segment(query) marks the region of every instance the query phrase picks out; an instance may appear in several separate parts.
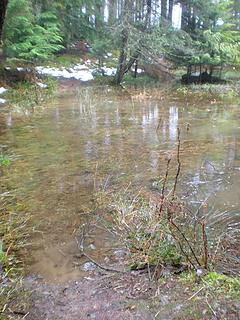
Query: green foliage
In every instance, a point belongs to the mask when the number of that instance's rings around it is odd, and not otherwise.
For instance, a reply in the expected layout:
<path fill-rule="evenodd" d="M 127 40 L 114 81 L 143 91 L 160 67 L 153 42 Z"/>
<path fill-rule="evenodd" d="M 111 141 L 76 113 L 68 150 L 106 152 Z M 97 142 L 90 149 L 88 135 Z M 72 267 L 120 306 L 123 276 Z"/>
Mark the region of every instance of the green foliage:
<path fill-rule="evenodd" d="M 103 66 L 103 62 L 107 59 L 105 58 L 108 52 L 110 47 L 110 43 L 109 39 L 106 38 L 108 37 L 102 38 L 104 37 L 99 37 L 95 38 L 91 46 L 92 48 L 92 52 L 93 56 L 97 58 L 99 66 L 101 67 Z"/>
<path fill-rule="evenodd" d="M 62 48 L 61 42 L 63 41 L 57 21 L 57 17 L 50 13 L 44 13 L 37 19 L 34 17 L 31 5 L 28 0 L 10 0 L 5 24 L 4 49 L 7 56 L 21 58 L 28 60 L 46 59 Z"/>
<path fill-rule="evenodd" d="M 11 163 L 11 161 L 6 155 L 0 154 L 0 166 L 9 166 Z"/>
<path fill-rule="evenodd" d="M 3 249 L 3 243 L 0 239 L 0 267 L 1 265 L 1 264 L 5 264 L 7 260 L 7 258 L 6 254 Z"/>
<path fill-rule="evenodd" d="M 232 277 L 222 274 L 215 272 L 209 272 L 204 279 L 204 283 L 212 288 L 216 288 L 214 289 L 219 293 L 224 293 L 228 295 L 229 296 L 234 296 L 240 298 L 240 278 L 238 277 Z"/>

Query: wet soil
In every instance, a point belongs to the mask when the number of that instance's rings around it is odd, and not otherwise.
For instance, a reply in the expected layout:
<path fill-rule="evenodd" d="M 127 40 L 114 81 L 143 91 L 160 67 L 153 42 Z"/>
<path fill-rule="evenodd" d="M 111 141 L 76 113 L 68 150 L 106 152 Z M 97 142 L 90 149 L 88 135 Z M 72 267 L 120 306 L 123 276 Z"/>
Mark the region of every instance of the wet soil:
<path fill-rule="evenodd" d="M 27 320 L 85 320 L 89 319 L 106 320 L 152 320 L 156 319 L 163 320 L 234 320 L 239 319 L 240 315 L 239 302 L 228 298 L 224 295 L 216 295 L 209 293 L 201 295 L 201 285 L 199 290 L 194 291 L 190 284 L 183 284 L 177 279 L 173 277 L 169 277 L 163 280 L 150 282 L 146 271 L 121 274 L 104 274 L 100 273 L 83 278 L 78 281 L 67 283 L 63 285 L 56 285 L 43 283 L 42 280 L 30 279 L 26 280 L 26 287 L 32 291 L 32 308 L 26 316 Z"/>

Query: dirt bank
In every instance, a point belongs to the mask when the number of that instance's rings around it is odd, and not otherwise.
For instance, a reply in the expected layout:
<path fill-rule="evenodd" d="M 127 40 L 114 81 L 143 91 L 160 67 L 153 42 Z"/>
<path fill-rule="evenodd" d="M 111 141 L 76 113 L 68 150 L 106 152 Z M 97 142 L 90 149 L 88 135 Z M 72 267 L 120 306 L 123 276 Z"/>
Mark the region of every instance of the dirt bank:
<path fill-rule="evenodd" d="M 170 275 L 156 282 L 149 282 L 147 271 L 111 274 L 93 274 L 78 281 L 72 282 L 62 285 L 45 284 L 41 279 L 30 279 L 26 280 L 26 287 L 32 291 L 32 308 L 24 319 L 33 320 L 84 320 L 88 319 L 107 320 L 128 320 L 133 319 L 150 320 L 154 319 L 169 320 L 192 320 L 196 319 L 207 320 L 233 320 L 240 319 L 240 306 L 238 300 L 229 296 L 229 287 L 225 293 L 222 287 L 221 291 L 216 287 L 209 287 L 204 285 L 204 281 L 198 285 L 189 279 L 185 283 L 184 279 L 185 275 L 175 276 Z"/>

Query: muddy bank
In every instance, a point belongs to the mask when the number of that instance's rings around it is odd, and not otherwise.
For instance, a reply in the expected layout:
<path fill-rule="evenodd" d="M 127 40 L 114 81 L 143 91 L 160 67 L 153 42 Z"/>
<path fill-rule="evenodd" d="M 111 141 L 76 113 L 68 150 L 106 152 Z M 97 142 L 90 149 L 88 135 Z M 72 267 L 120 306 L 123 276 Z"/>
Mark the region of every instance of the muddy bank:
<path fill-rule="evenodd" d="M 62 320 L 84 320 L 88 319 L 107 320 L 139 319 L 144 320 L 151 320 L 155 319 L 168 320 L 188 320 L 192 319 L 211 320 L 237 320 L 240 316 L 238 299 L 229 298 L 227 294 L 219 294 L 216 289 L 207 291 L 202 284 L 198 286 L 190 281 L 187 284 L 181 281 L 181 277 L 173 277 L 169 276 L 156 282 L 150 282 L 146 271 L 121 274 L 106 274 L 90 275 L 78 281 L 72 282 L 62 285 L 55 285 L 43 283 L 42 280 L 30 279 L 26 280 L 25 284 L 28 289 L 32 291 L 31 301 L 33 306 L 25 318 L 31 320 Z"/>

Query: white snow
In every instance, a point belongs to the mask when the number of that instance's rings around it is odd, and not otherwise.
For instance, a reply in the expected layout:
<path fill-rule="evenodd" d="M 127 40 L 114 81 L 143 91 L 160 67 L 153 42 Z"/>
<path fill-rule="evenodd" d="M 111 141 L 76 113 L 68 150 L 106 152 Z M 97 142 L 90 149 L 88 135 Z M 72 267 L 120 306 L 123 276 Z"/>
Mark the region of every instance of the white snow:
<path fill-rule="evenodd" d="M 74 79 L 82 81 L 89 81 L 94 79 L 94 78 L 93 74 L 100 70 L 93 67 L 92 64 L 91 60 L 87 60 L 82 64 L 77 64 L 74 66 L 70 68 L 56 68 L 58 67 L 40 66 L 36 67 L 37 72 L 42 75 L 47 75 L 59 78 L 72 79 Z M 117 70 L 116 68 L 111 68 L 104 66 L 102 69 L 107 76 L 112 76 L 116 74 Z"/>
<path fill-rule="evenodd" d="M 144 70 L 139 68 L 137 70 L 138 75 L 139 74 L 144 73 Z"/>
<path fill-rule="evenodd" d="M 59 78 L 60 77 L 68 79 L 75 79 L 83 81 L 88 81 L 93 80 L 92 70 L 90 70 L 87 66 L 79 64 L 70 69 L 47 67 L 38 66 L 36 69 L 38 73 L 44 75 L 48 75 Z"/>
<path fill-rule="evenodd" d="M 1 98 L 0 99 L 0 104 L 2 104 L 6 103 L 6 100 Z"/>
<path fill-rule="evenodd" d="M 0 87 L 0 94 L 2 94 L 7 91 L 7 89 L 3 87 Z"/>
<path fill-rule="evenodd" d="M 102 70 L 103 70 L 105 75 L 110 76 L 114 76 L 116 74 L 117 70 L 117 68 L 115 68 L 103 67 Z"/>
<path fill-rule="evenodd" d="M 37 82 L 37 84 L 40 88 L 44 88 L 43 89 L 48 87 L 47 84 L 41 83 L 42 82 Z"/>

